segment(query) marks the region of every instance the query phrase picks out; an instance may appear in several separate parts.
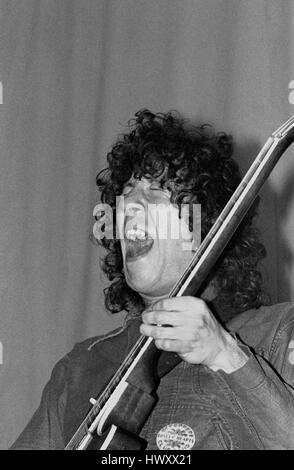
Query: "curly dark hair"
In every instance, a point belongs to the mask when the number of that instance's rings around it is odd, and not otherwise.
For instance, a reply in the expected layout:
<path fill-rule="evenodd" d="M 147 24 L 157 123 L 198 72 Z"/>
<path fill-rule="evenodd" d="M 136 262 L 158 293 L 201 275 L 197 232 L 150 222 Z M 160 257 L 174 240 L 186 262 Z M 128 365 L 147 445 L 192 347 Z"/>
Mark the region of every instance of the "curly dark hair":
<path fill-rule="evenodd" d="M 183 202 L 201 204 L 201 237 L 204 238 L 241 180 L 238 166 L 232 157 L 233 151 L 232 137 L 224 133 L 216 134 L 210 125 L 191 126 L 175 112 L 161 113 L 154 114 L 148 110 L 141 110 L 135 114 L 135 118 L 129 122 L 128 132 L 120 136 L 107 155 L 108 167 L 97 174 L 97 184 L 101 194 L 101 200 L 112 207 L 115 221 L 115 212 L 116 196 L 121 195 L 125 183 L 133 176 L 139 179 L 143 177 L 152 179 L 159 178 L 162 186 L 171 191 L 171 202 L 180 206 Z M 217 293 L 214 304 L 219 317 L 225 321 L 235 315 L 250 308 L 256 308 L 268 302 L 262 288 L 262 277 L 256 266 L 265 255 L 265 249 L 258 239 L 257 231 L 251 224 L 256 211 L 258 199 L 254 205 L 245 217 L 221 256 L 207 282 L 212 281 Z M 128 286 L 124 277 L 121 250 L 119 240 L 104 237 L 98 242 L 108 251 L 102 263 L 102 268 L 112 283 L 104 292 L 106 308 L 113 314 L 122 310 L 142 312 L 143 301 L 140 295 Z"/>

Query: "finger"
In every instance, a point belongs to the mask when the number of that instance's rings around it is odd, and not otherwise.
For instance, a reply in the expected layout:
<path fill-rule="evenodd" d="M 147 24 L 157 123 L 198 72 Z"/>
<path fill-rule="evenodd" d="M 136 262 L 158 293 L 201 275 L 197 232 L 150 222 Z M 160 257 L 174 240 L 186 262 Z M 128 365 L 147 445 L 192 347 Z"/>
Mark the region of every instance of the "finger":
<path fill-rule="evenodd" d="M 143 335 L 152 337 L 155 339 L 170 339 L 191 342 L 197 341 L 198 337 L 196 337 L 196 332 L 186 327 L 167 327 L 150 325 L 142 324 L 140 327 L 140 331 Z"/>
<path fill-rule="evenodd" d="M 176 326 L 180 325 L 184 322 L 183 321 L 179 315 L 179 312 L 174 312 L 168 311 L 159 310 L 155 311 L 145 311 L 142 315 L 142 321 L 147 324 L 160 325 L 169 325 Z"/>
<path fill-rule="evenodd" d="M 175 333 L 175 328 L 171 327 L 154 326 L 154 325 L 141 324 L 140 329 L 140 331 L 143 335 L 152 337 L 155 339 L 177 339 L 178 337 L 176 331 Z"/>
<path fill-rule="evenodd" d="M 170 311 L 175 311 L 178 309 L 178 305 L 179 305 L 177 301 L 180 298 L 171 297 L 173 298 L 168 298 L 162 299 L 152 304 L 151 309 L 153 311 L 161 310 Z"/>
<path fill-rule="evenodd" d="M 176 352 L 180 354 L 185 354 L 191 352 L 191 348 L 190 347 L 186 342 L 178 340 L 171 340 L 173 339 L 165 340 L 159 339 L 154 341 L 157 348 L 163 350 L 172 352 Z"/>
<path fill-rule="evenodd" d="M 170 326 L 174 327 L 185 328 L 192 332 L 199 328 L 203 327 L 203 318 L 194 314 L 193 312 L 180 311 L 172 312 L 161 311 L 157 311 L 147 312 L 145 311 L 142 315 L 142 320 L 144 324 L 159 326 Z"/>
<path fill-rule="evenodd" d="M 202 312 L 205 308 L 206 304 L 202 299 L 191 296 L 182 296 L 176 297 L 166 298 L 156 302 L 152 306 L 152 311 L 160 310 L 173 311 L 180 311 L 184 308 L 190 308 L 198 312 Z"/>

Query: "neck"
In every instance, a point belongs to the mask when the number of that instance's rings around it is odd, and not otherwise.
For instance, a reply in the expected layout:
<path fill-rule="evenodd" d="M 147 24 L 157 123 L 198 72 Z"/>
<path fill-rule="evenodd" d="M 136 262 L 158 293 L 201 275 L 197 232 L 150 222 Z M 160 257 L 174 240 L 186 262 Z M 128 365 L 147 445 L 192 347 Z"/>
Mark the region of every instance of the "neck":
<path fill-rule="evenodd" d="M 146 308 L 150 307 L 151 305 L 160 300 L 164 299 L 168 297 L 168 294 L 165 294 L 161 296 L 149 296 L 145 294 L 140 293 L 140 295 L 142 298 L 144 302 Z"/>
<path fill-rule="evenodd" d="M 213 283 L 211 281 L 205 289 L 200 295 L 198 296 L 204 300 L 209 301 L 213 300 L 216 297 L 217 293 Z M 165 294 L 161 296 L 149 296 L 145 294 L 139 293 L 142 298 L 144 302 L 146 308 L 150 307 L 156 302 L 163 299 L 167 298 L 170 294 Z"/>

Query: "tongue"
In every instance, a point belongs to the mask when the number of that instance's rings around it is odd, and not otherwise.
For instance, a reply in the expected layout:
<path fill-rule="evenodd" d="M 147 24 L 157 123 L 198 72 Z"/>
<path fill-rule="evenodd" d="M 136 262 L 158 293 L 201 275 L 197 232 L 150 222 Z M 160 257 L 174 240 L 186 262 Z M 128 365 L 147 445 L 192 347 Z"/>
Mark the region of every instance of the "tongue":
<path fill-rule="evenodd" d="M 153 239 L 141 240 L 135 240 L 137 241 L 132 240 L 128 240 L 127 244 L 126 255 L 127 258 L 134 258 L 142 255 L 148 252 L 151 248 L 153 244 Z"/>

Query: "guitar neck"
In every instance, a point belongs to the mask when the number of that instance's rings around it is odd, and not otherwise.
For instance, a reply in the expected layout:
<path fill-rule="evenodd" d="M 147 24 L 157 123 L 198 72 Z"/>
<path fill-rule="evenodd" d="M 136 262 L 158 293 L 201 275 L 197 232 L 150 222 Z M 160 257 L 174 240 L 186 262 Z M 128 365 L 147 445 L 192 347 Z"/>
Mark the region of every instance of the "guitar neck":
<path fill-rule="evenodd" d="M 292 116 L 284 125 L 272 134 L 263 147 L 232 196 L 196 252 L 183 274 L 170 293 L 170 297 L 188 295 L 195 295 L 203 282 L 207 277 L 209 273 L 251 206 L 262 186 L 284 152 L 294 140 L 294 116 Z"/>

